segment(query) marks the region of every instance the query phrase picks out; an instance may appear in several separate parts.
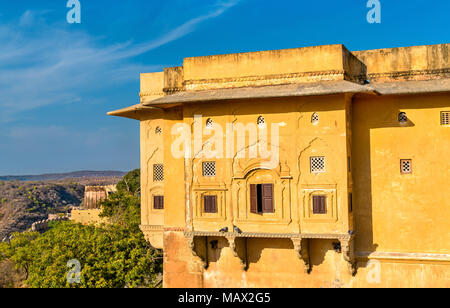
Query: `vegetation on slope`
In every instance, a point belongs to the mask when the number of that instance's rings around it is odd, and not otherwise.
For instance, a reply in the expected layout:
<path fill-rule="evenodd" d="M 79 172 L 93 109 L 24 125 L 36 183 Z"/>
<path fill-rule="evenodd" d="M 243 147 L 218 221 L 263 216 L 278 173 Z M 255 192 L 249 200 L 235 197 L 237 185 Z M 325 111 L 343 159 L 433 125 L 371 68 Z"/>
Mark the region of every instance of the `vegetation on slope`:
<path fill-rule="evenodd" d="M 82 200 L 84 192 L 84 186 L 74 182 L 64 183 L 34 182 L 4 182 L 0 181 L 0 240 L 14 232 L 22 232 L 30 228 L 33 223 L 47 218 L 49 214 L 66 213 L 70 207 L 79 206 Z"/>
<path fill-rule="evenodd" d="M 139 172 L 135 170 L 126 177 L 128 183 L 121 183 L 118 187 L 118 192 L 111 195 L 103 204 L 104 209 L 102 215 L 110 219 L 111 224 L 99 226 L 85 226 L 71 222 L 55 222 L 50 230 L 41 235 L 36 233 L 16 233 L 10 243 L 0 243 L 0 262 L 13 262 L 18 270 L 25 274 L 25 285 L 29 287 L 55 287 L 88 288 L 156 287 L 160 286 L 162 266 L 162 257 L 161 252 L 150 247 L 139 228 L 140 216 L 140 199 L 137 187 L 129 184 L 133 182 L 139 182 L 138 178 Z M 71 268 L 67 268 L 67 261 L 76 260 L 80 265 L 80 283 L 68 283 L 67 276 Z M 4 286 L 15 282 L 4 282 Z"/>

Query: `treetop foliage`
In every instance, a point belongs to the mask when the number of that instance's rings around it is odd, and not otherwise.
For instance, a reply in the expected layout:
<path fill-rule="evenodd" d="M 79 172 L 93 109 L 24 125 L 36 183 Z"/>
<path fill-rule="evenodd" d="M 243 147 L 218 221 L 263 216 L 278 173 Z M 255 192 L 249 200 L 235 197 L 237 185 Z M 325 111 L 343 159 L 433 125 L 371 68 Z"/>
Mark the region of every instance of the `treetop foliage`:
<path fill-rule="evenodd" d="M 140 193 L 140 169 L 136 169 L 126 174 L 122 179 L 117 185 L 118 192 L 126 192 L 130 193 L 134 195 L 139 195 Z"/>
<path fill-rule="evenodd" d="M 0 258 L 12 260 L 19 267 L 25 270 L 27 274 L 26 284 L 33 288 L 109 288 L 140 287 L 155 287 L 158 282 L 159 275 L 162 265 L 160 252 L 151 248 L 144 238 L 142 234 L 129 229 L 113 225 L 100 228 L 93 226 L 85 226 L 71 222 L 59 222 L 54 224 L 51 230 L 41 235 L 34 233 L 16 233 L 10 243 L 0 243 Z M 81 266 L 81 283 L 70 284 L 66 278 L 71 269 L 66 264 L 71 260 L 77 260 Z"/>

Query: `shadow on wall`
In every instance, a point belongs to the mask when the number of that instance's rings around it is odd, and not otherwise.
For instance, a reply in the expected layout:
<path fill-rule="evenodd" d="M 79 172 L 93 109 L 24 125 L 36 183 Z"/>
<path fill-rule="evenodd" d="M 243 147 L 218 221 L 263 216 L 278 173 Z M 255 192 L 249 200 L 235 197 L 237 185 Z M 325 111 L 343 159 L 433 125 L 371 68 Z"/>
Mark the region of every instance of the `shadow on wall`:
<path fill-rule="evenodd" d="M 354 204 L 355 230 L 357 230 L 355 250 L 360 251 L 375 252 L 378 247 L 373 238 L 372 195 L 371 139 L 370 133 L 372 129 L 385 128 L 392 128 L 396 127 L 400 129 L 406 127 L 411 127 L 415 126 L 413 122 L 408 119 L 406 123 L 402 124 L 398 123 L 398 117 L 401 112 L 397 107 L 380 114 L 381 118 L 377 117 L 373 120 L 370 116 L 364 117 L 364 114 L 370 115 L 374 112 L 370 110 L 362 110 L 361 106 L 357 102 L 353 104 L 353 119 L 358 118 L 364 118 L 368 120 L 362 121 L 357 124 L 353 123 L 353 139 L 352 144 L 353 166 L 354 188 L 353 192 Z"/>
<path fill-rule="evenodd" d="M 370 97 L 366 95 L 359 95 L 354 98 L 353 105 L 353 119 L 359 119 L 353 123 L 353 138 L 352 145 L 354 189 L 353 188 L 355 229 L 357 231 L 355 247 L 356 251 L 366 252 L 371 253 L 376 251 L 379 245 L 374 242 L 374 237 L 373 230 L 374 220 L 373 215 L 374 211 L 373 204 L 373 172 L 372 167 L 371 154 L 381 151 L 389 150 L 386 148 L 375 148 L 372 144 L 371 136 L 377 129 L 390 128 L 400 129 L 399 130 L 416 127 L 416 124 L 408 118 L 405 122 L 401 123 L 401 113 L 405 112 L 407 117 L 409 113 L 408 110 L 412 110 L 432 108 L 448 108 L 448 103 L 444 100 L 438 101 L 431 99 L 434 96 L 429 94 L 421 96 L 398 96 Z M 415 130 L 412 134 L 427 134 L 426 130 Z M 404 140 L 398 140 L 399 146 L 408 142 L 408 137 Z M 392 234 L 389 236 L 396 236 L 396 234 Z M 417 138 L 421 135 L 415 135 Z M 406 159 L 410 157 L 402 157 Z"/>

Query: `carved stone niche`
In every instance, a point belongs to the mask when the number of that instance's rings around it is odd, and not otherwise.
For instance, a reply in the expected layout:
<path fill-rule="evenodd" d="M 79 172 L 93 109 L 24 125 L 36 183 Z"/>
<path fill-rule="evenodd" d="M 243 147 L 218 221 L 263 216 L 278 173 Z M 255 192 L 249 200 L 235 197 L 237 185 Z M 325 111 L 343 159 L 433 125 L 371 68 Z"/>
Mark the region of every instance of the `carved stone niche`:
<path fill-rule="evenodd" d="M 309 254 L 309 240 L 307 239 L 303 239 L 299 236 L 300 237 L 292 237 L 291 240 L 293 242 L 295 253 L 296 251 L 297 256 L 299 259 L 303 264 L 304 269 L 305 273 L 310 274 L 311 270 L 311 266 Z"/>

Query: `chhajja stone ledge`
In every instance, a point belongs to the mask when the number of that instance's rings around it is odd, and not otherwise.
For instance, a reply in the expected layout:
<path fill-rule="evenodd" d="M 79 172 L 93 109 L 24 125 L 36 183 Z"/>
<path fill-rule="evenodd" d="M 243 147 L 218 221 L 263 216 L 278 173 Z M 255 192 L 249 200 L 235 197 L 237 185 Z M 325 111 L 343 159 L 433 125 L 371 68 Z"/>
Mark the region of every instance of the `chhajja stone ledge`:
<path fill-rule="evenodd" d="M 347 81 L 332 81 L 304 84 L 297 84 L 257 87 L 250 87 L 227 89 L 223 89 L 196 91 L 187 91 L 165 96 L 151 101 L 144 102 L 142 106 L 165 108 L 188 103 L 210 102 L 231 100 L 248 99 L 275 98 L 328 95 L 349 93 L 354 94 L 395 95 L 404 95 L 422 93 L 429 93 L 450 92 L 450 78 L 444 79 L 390 82 L 362 85 Z"/>

